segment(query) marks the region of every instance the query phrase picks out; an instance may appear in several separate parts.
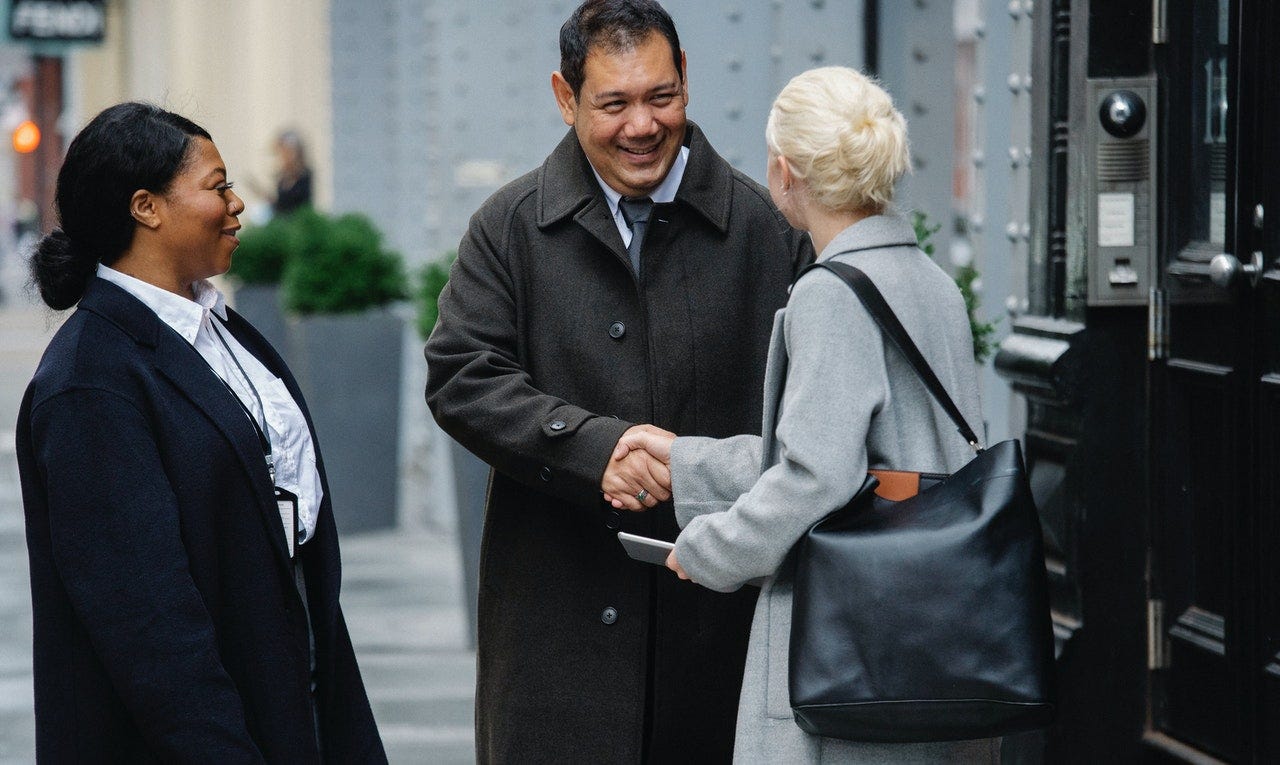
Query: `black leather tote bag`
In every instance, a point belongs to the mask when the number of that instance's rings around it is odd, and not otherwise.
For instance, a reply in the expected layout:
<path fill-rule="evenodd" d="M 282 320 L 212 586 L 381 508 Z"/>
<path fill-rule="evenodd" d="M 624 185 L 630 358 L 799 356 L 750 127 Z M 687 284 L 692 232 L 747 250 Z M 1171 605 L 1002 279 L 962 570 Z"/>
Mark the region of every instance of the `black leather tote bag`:
<path fill-rule="evenodd" d="M 1049 725 L 1053 716 L 1053 639 L 1039 521 L 1027 481 L 1019 442 L 1011 439 L 984 449 L 869 277 L 850 265 L 827 261 L 813 265 L 833 271 L 854 289 L 889 340 L 903 352 L 978 455 L 951 476 L 873 471 L 851 502 L 812 526 L 796 546 L 789 672 L 791 703 L 799 727 L 814 735 L 873 742 L 924 742 L 994 737 Z"/>

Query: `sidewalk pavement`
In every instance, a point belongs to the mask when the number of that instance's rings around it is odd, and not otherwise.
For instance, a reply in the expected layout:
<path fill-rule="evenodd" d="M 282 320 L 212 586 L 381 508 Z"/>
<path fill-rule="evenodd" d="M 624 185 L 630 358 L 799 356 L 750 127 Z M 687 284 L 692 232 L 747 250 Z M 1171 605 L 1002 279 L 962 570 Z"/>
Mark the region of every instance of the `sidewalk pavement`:
<path fill-rule="evenodd" d="M 392 763 L 473 763 L 474 651 L 467 647 L 458 547 L 453 536 L 429 529 L 399 530 L 342 535 L 343 585 L 341 600 L 377 722 Z M 0 765 L 34 762 L 34 722 L 32 704 L 30 595 L 20 494 L 13 448 L 13 428 L 22 392 L 57 321 L 44 309 L 10 303 L 0 307 Z"/>

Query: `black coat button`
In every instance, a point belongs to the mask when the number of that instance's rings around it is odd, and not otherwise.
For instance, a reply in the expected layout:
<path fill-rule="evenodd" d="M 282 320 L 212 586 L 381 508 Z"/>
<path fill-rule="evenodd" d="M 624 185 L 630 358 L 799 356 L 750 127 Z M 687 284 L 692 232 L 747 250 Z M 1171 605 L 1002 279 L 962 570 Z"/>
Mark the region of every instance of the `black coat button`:
<path fill-rule="evenodd" d="M 543 466 L 539 473 L 540 478 L 545 482 L 551 482 L 553 475 L 552 470 L 548 467 Z"/>
<path fill-rule="evenodd" d="M 615 340 L 622 339 L 625 334 L 626 329 L 624 323 L 617 321 L 611 324 L 609 328 L 609 336 Z"/>
<path fill-rule="evenodd" d="M 555 431 L 559 431 L 563 430 L 567 427 L 566 423 L 562 420 L 555 420 L 550 422 L 548 426 L 551 430 Z"/>
<path fill-rule="evenodd" d="M 616 530 L 620 529 L 622 517 L 620 511 L 614 510 L 608 513 L 605 526 L 611 530 Z"/>
<path fill-rule="evenodd" d="M 612 625 L 618 620 L 618 613 L 616 609 L 610 606 L 604 609 L 600 617 L 602 622 L 607 625 Z"/>

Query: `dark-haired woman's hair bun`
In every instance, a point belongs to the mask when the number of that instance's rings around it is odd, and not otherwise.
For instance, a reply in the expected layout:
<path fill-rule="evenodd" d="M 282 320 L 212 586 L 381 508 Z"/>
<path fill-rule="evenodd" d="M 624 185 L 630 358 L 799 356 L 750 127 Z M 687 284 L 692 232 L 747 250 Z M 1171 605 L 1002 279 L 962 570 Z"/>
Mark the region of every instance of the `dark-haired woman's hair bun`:
<path fill-rule="evenodd" d="M 95 273 L 98 261 L 92 254 L 76 247 L 71 238 L 62 229 L 57 228 L 41 239 L 32 255 L 30 265 L 32 276 L 45 303 L 54 310 L 63 310 L 76 304 L 84 294 L 90 279 Z"/>

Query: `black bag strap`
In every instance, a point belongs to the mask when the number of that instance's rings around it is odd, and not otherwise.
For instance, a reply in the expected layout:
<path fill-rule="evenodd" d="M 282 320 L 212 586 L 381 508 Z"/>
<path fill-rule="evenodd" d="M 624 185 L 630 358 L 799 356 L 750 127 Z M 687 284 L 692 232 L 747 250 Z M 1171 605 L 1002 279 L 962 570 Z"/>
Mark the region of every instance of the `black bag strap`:
<path fill-rule="evenodd" d="M 815 268 L 824 268 L 842 279 L 854 292 L 887 337 L 911 365 L 934 398 L 942 407 L 956 425 L 958 431 L 976 451 L 982 452 L 977 436 L 965 421 L 959 410 L 873 281 L 861 270 L 851 265 L 829 260 L 812 264 L 801 271 L 801 276 L 806 272 Z"/>

